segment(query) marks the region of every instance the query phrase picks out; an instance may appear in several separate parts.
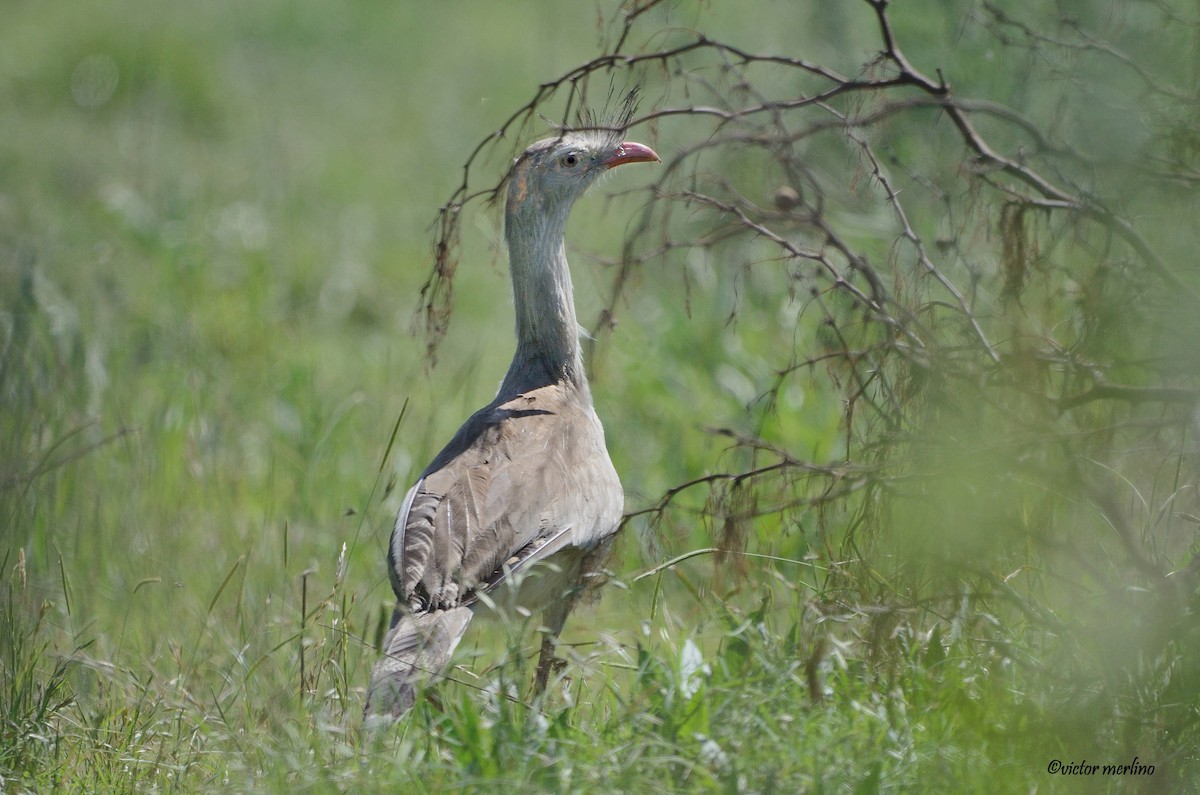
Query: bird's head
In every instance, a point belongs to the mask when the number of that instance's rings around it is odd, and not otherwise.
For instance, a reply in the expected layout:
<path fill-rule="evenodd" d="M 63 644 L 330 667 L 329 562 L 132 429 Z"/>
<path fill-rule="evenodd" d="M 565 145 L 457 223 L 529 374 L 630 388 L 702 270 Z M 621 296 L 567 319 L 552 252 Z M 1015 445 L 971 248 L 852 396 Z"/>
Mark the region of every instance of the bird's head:
<path fill-rule="evenodd" d="M 528 211 L 550 212 L 555 207 L 567 209 L 602 175 L 612 168 L 629 163 L 661 161 L 659 156 L 649 147 L 639 143 L 624 141 L 621 136 L 602 131 L 572 131 L 555 138 L 541 140 L 530 146 L 516 161 L 509 176 L 508 193 L 509 213 Z"/>

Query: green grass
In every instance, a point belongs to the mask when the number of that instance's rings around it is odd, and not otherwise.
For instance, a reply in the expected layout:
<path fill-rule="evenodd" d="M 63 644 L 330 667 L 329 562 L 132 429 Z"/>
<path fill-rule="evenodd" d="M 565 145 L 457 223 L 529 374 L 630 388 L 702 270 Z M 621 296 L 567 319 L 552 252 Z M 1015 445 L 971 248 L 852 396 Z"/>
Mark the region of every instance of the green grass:
<path fill-rule="evenodd" d="M 141 791 L 156 789 L 263 791 L 389 790 L 402 785 L 422 792 L 489 791 L 506 784 L 541 791 L 639 791 L 651 786 L 670 791 L 878 791 L 883 788 L 1022 792 L 1035 752 L 1055 748 L 1040 709 L 1007 693 L 1015 678 L 1011 660 L 981 659 L 969 644 L 905 641 L 906 652 L 880 667 L 857 658 L 851 634 L 830 633 L 826 654 L 809 668 L 816 628 L 804 616 L 807 598 L 790 587 L 790 606 L 765 596 L 758 609 L 744 615 L 731 602 L 705 597 L 703 610 L 681 593 L 667 601 L 651 581 L 622 594 L 626 616 L 658 603 L 641 626 L 600 633 L 599 640 L 577 628 L 566 674 L 539 705 L 528 704 L 529 644 L 492 627 L 477 633 L 494 640 L 473 670 L 461 669 L 396 730 L 364 734 L 357 719 L 363 645 L 342 635 L 338 623 L 349 614 L 340 587 L 313 606 L 312 626 L 303 635 L 307 664 L 304 693 L 299 695 L 299 635 L 292 609 L 269 609 L 247 618 L 256 638 L 197 620 L 214 638 L 185 639 L 167 661 L 142 660 L 137 671 L 114 666 L 80 650 L 41 680 L 27 670 L 12 681 L 21 697 L 5 697 L 6 730 L 29 732 L 5 757 L 19 787 L 73 791 Z M 28 667 L 45 652 L 26 645 L 40 638 L 39 628 L 9 624 L 15 654 Z M 66 677 L 73 683 L 73 699 L 61 702 Z M 234 600 L 232 576 L 218 595 Z M 666 605 L 691 614 L 685 622 Z M 228 618 L 244 609 L 216 611 Z"/>
<path fill-rule="evenodd" d="M 1059 646 L 1015 589 L 986 600 L 949 577 L 904 574 L 923 565 L 881 516 L 923 531 L 928 502 L 871 513 L 860 502 L 788 513 L 786 488 L 737 496 L 738 480 L 682 492 L 666 511 L 630 521 L 602 601 L 573 615 L 563 641 L 570 664 L 541 701 L 531 702 L 533 627 L 483 624 L 471 630 L 451 677 L 394 730 L 370 734 L 360 724 L 363 691 L 391 597 L 384 569 L 384 544 L 404 489 L 466 415 L 490 398 L 510 355 L 511 310 L 495 212 L 475 211 L 466 223 L 454 321 L 432 370 L 412 329 L 418 289 L 428 273 L 433 214 L 458 183 L 466 154 L 544 82 L 597 53 L 597 10 L 586 4 L 410 4 L 289 2 L 173 4 L 70 2 L 6 4 L 0 34 L 0 445 L 0 788 L 7 792 L 493 792 L 508 786 L 536 792 L 1031 792 L 1116 790 L 1142 782 L 1050 777 L 1050 760 L 1157 763 L 1153 785 L 1183 789 L 1196 769 L 1194 721 L 1170 722 L 1196 700 L 1195 626 L 1138 624 L 1135 640 L 1171 635 L 1170 652 L 1142 657 L 1096 629 L 1110 603 L 1072 582 L 1055 583 L 1092 623 Z M 666 489 L 694 477 L 746 467 L 752 458 L 709 427 L 752 434 L 819 462 L 847 455 L 837 374 L 816 370 L 787 384 L 772 407 L 754 399 L 777 378 L 779 349 L 822 334 L 821 317 L 784 272 L 733 268 L 686 252 L 634 275 L 617 328 L 594 352 L 594 395 L 634 512 L 653 506 Z M 769 10 L 788 24 L 759 24 L 754 15 L 679 2 L 661 27 L 706 23 L 737 41 L 790 51 L 852 71 L 874 39 L 861 11 Z M 997 462 L 935 459 L 933 493 L 954 494 L 965 472 L 1011 503 L 1016 536 L 986 538 L 1006 564 L 1037 517 L 1041 484 L 997 479 Z M 958 83 L 1001 101 L 1024 90 L 1021 79 L 958 54 L 953 32 L 906 18 L 900 28 L 953 66 Z M 615 258 L 638 202 L 592 198 L 571 223 L 572 246 Z M 573 256 L 582 318 L 594 319 L 612 272 L 580 253 Z M 696 556 L 646 578 L 636 578 L 674 555 L 715 545 L 727 530 L 759 558 Z M 843 210 L 868 251 L 887 253 L 865 192 Z M 851 558 L 864 514 L 878 519 L 870 558 Z M 947 498 L 948 509 L 988 530 L 989 507 Z M 897 143 L 898 156 L 941 162 L 917 134 Z M 507 165 L 498 155 L 478 167 L 489 185 Z M 1171 205 L 1159 223 L 1178 227 L 1188 208 Z M 747 169 L 761 190 L 773 190 L 776 176 Z M 1063 520 L 1089 528 L 1086 504 Z"/>

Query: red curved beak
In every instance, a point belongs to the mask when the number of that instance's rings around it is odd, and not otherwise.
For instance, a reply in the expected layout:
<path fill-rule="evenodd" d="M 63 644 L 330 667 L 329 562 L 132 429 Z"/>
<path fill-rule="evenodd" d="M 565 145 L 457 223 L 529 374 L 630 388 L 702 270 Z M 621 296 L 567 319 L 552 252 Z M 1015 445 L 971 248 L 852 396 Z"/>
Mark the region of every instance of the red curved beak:
<path fill-rule="evenodd" d="M 628 163 L 647 162 L 661 162 L 661 158 L 649 147 L 639 143 L 631 142 L 624 142 L 618 146 L 611 155 L 600 161 L 599 165 L 611 168 Z"/>

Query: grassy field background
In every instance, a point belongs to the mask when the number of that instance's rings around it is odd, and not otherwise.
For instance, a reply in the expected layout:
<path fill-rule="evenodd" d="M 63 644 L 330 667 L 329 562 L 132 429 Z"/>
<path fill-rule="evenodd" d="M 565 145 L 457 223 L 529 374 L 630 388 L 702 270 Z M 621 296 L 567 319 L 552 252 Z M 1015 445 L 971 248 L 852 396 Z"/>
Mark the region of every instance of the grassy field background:
<path fill-rule="evenodd" d="M 383 557 L 392 518 L 407 485 L 468 414 L 490 399 L 511 354 L 511 309 L 497 213 L 478 209 L 466 220 L 453 323 L 431 369 L 413 318 L 429 267 L 434 213 L 459 183 L 467 154 L 547 81 L 600 51 L 615 3 L 116 2 L 4 3 L 0 38 L 0 789 L 10 792 L 186 792 L 465 791 L 1026 792 L 1118 784 L 1047 776 L 1051 759 L 1123 762 L 1140 746 L 1097 730 L 1113 709 L 1042 697 L 1035 646 L 1008 650 L 973 633 L 982 618 L 964 595 L 961 612 L 874 622 L 869 610 L 814 613 L 814 605 L 845 602 L 810 529 L 765 517 L 748 549 L 778 560 L 744 559 L 741 573 L 717 573 L 708 554 L 637 580 L 671 556 L 711 547 L 721 528 L 702 495 L 684 495 L 660 522 L 630 521 L 603 601 L 574 615 L 565 636 L 572 664 L 537 709 L 529 705 L 531 627 L 494 624 L 471 630 L 453 679 L 396 730 L 370 735 L 359 727 L 363 692 L 390 597 Z M 632 513 L 653 505 L 668 487 L 741 462 L 711 426 L 750 430 L 818 461 L 845 456 L 838 396 L 817 380 L 782 392 L 783 404 L 771 413 L 754 408 L 758 385 L 772 377 L 771 350 L 799 332 L 817 334 L 781 281 L 739 291 L 715 261 L 638 271 L 617 326 L 593 351 L 594 392 Z M 681 1 L 646 31 L 703 27 L 763 51 L 778 49 L 852 71 L 875 43 L 865 7 L 763 2 L 758 13 Z M 976 61 L 969 3 L 943 3 L 936 13 L 897 9 L 898 25 L 927 68 L 947 66 L 963 88 L 1003 103 L 1023 94 L 1022 77 Z M 638 199 L 622 196 L 581 204 L 569 230 L 581 318 L 595 319 Z M 631 187 L 656 176 L 630 168 L 599 191 Z M 1144 748 L 1162 764 L 1190 770 L 1178 749 Z M 507 163 L 496 155 L 477 167 L 498 181 Z M 672 149 L 666 125 L 650 143 Z M 1186 771 L 1157 785 L 1182 786 Z"/>

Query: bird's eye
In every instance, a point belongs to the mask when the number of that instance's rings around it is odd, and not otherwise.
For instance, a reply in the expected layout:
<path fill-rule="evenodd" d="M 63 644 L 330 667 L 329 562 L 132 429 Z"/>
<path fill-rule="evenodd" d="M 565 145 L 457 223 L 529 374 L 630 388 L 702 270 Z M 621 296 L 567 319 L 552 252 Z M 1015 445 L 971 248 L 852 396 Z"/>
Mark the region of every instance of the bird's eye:
<path fill-rule="evenodd" d="M 568 167 L 573 167 L 577 165 L 579 161 L 577 154 L 568 154 L 563 156 L 561 160 L 562 164 Z"/>

